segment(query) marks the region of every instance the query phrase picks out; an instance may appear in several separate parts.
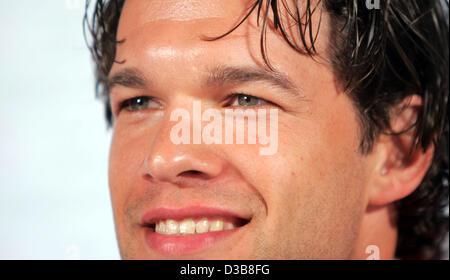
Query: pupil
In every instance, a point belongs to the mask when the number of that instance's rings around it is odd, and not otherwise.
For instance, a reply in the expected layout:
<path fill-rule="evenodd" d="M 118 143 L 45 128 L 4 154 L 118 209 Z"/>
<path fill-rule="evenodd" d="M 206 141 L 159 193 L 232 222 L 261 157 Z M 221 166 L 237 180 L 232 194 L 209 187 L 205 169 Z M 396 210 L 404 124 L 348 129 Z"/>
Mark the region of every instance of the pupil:
<path fill-rule="evenodd" d="M 245 106 L 250 106 L 257 105 L 258 101 L 255 97 L 247 95 L 240 95 L 239 98 L 239 104 Z"/>
<path fill-rule="evenodd" d="M 135 98 L 131 103 L 130 105 L 133 111 L 134 109 L 134 111 L 141 110 L 145 105 L 145 100 L 142 98 Z"/>
<path fill-rule="evenodd" d="M 251 97 L 244 95 L 241 96 L 241 101 L 245 104 L 247 104 L 251 102 Z"/>

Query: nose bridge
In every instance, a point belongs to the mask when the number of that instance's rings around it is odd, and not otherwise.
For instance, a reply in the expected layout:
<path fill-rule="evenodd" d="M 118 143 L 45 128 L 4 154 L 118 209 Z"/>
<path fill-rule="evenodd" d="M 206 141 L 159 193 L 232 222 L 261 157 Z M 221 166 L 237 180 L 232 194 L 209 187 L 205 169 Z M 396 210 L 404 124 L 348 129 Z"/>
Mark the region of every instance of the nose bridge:
<path fill-rule="evenodd" d="M 224 164 L 223 159 L 216 153 L 214 153 L 214 148 L 210 145 L 202 144 L 193 144 L 192 140 L 193 138 L 193 110 L 192 105 L 182 106 L 172 106 L 164 118 L 159 128 L 153 136 L 143 163 L 143 169 L 146 174 L 159 181 L 165 181 L 175 183 L 186 174 L 195 174 L 204 178 L 212 178 L 219 175 L 222 171 Z M 184 132 L 189 132 L 189 143 L 175 143 L 171 138 L 171 134 L 175 126 L 185 125 Z M 175 113 L 175 110 L 184 112 L 182 118 L 171 118 L 171 114 Z M 189 103 L 185 100 L 184 104 Z M 189 117 L 188 121 L 185 117 Z"/>

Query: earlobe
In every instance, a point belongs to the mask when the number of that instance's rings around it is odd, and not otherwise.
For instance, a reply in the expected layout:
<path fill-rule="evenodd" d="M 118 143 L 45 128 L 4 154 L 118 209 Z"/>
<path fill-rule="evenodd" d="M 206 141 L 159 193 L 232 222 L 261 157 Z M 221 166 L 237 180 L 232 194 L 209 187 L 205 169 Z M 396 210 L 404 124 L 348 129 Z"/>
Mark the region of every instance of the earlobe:
<path fill-rule="evenodd" d="M 391 127 L 394 132 L 402 131 L 404 133 L 386 133 L 380 136 L 373 152 L 378 153 L 372 157 L 378 161 L 374 165 L 372 180 L 369 193 L 369 205 L 377 206 L 386 205 L 402 199 L 415 191 L 425 176 L 431 164 L 434 153 L 434 146 L 430 145 L 425 151 L 422 147 L 415 145 L 415 133 L 414 124 L 415 124 L 422 105 L 422 99 L 416 95 L 401 103 L 397 114 L 394 114 L 391 123 Z"/>
<path fill-rule="evenodd" d="M 434 148 L 431 146 L 425 152 L 420 148 L 416 149 L 411 155 L 414 159 L 412 160 L 398 160 L 392 164 L 393 163 L 386 162 L 386 166 L 382 166 L 378 171 L 379 174 L 375 175 L 374 178 L 375 185 L 373 187 L 370 195 L 369 204 L 376 206 L 386 205 L 402 199 L 415 191 L 425 176 L 431 164 L 434 152 Z"/>

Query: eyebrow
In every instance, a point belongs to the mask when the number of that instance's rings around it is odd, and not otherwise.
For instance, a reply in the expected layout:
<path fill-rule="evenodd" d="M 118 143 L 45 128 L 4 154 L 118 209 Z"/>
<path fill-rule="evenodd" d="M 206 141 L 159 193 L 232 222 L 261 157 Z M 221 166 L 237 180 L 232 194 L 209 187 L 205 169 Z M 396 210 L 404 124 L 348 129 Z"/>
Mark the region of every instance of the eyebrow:
<path fill-rule="evenodd" d="M 238 84 L 252 82 L 266 82 L 299 96 L 299 90 L 287 76 L 279 72 L 265 70 L 255 67 L 217 66 L 208 71 L 206 76 L 204 79 L 204 84 L 209 87 L 226 86 L 232 84 Z M 133 67 L 129 67 L 119 71 L 107 79 L 107 84 L 108 92 L 110 92 L 112 88 L 118 85 L 131 88 L 149 88 L 150 83 L 139 69 Z"/>
<path fill-rule="evenodd" d="M 119 85 L 122 86 L 132 88 L 146 88 L 149 84 L 145 76 L 141 71 L 136 68 L 126 68 L 114 74 L 110 77 L 108 77 L 106 85 L 109 93 L 112 88 Z"/>
<path fill-rule="evenodd" d="M 264 70 L 256 67 L 245 67 L 223 66 L 218 66 L 210 71 L 206 83 L 209 87 L 216 86 L 225 86 L 223 85 L 238 83 L 236 84 L 251 82 L 267 82 L 275 86 L 293 93 L 297 95 L 299 94 L 299 90 L 289 78 L 285 75 L 279 72 L 273 71 Z"/>

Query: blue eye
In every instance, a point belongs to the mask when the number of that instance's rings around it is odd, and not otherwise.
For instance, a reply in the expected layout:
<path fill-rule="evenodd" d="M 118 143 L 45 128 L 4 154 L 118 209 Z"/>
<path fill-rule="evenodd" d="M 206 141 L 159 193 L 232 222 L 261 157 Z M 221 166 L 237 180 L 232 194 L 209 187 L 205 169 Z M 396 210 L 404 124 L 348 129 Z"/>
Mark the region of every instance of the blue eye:
<path fill-rule="evenodd" d="M 234 97 L 235 101 L 230 105 L 233 106 L 256 106 L 266 104 L 268 102 L 260 98 L 254 96 L 243 94 L 236 94 Z"/>
<path fill-rule="evenodd" d="M 149 97 L 144 96 L 141 96 L 132 98 L 126 100 L 121 104 L 120 109 L 124 109 L 130 112 L 134 112 L 143 110 L 148 109 L 152 107 L 154 108 L 158 108 L 160 106 L 155 106 L 154 101 Z"/>

